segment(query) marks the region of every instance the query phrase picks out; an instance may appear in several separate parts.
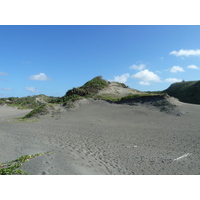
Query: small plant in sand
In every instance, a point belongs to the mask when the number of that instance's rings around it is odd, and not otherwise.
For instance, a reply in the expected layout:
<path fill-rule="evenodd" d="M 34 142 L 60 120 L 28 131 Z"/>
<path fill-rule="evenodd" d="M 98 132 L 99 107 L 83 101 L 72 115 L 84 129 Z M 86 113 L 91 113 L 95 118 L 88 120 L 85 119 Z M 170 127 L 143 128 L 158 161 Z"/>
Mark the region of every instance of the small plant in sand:
<path fill-rule="evenodd" d="M 27 172 L 23 172 L 23 170 L 19 169 L 18 168 L 22 166 L 25 162 L 29 161 L 29 159 L 33 159 L 33 158 L 43 155 L 48 154 L 51 152 L 48 152 L 44 153 L 39 153 L 32 155 L 26 155 L 22 156 L 15 160 L 9 162 L 1 163 L 0 164 L 0 175 L 26 175 L 29 173 Z"/>

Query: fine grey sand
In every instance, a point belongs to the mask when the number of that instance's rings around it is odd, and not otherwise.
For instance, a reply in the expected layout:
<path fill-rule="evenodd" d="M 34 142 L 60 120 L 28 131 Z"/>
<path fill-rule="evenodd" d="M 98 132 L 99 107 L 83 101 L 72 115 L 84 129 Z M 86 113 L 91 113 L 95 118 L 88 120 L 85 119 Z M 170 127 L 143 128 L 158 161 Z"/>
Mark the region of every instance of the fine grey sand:
<path fill-rule="evenodd" d="M 42 116 L 38 119 L 24 121 L 20 121 L 12 118 L 23 116 L 30 111 L 0 106 L 0 163 L 13 160 L 23 155 L 48 152 L 46 151 L 50 151 L 54 154 L 45 155 L 35 158 L 25 163 L 21 169 L 30 174 L 39 175 L 43 174 L 50 175 L 95 174 L 106 174 L 110 175 L 119 174 L 154 175 L 158 174 L 163 175 L 168 174 L 172 175 L 187 174 L 200 174 L 200 127 L 199 123 L 200 113 L 200 106 L 190 104 L 182 103 L 170 97 L 169 101 L 176 105 L 176 112 L 172 113 L 161 112 L 157 107 L 145 104 L 139 104 L 131 106 L 124 104 L 122 105 L 112 104 L 99 100 L 84 100 L 75 109 L 66 110 L 60 107 L 60 111 L 53 116 L 51 115 Z"/>

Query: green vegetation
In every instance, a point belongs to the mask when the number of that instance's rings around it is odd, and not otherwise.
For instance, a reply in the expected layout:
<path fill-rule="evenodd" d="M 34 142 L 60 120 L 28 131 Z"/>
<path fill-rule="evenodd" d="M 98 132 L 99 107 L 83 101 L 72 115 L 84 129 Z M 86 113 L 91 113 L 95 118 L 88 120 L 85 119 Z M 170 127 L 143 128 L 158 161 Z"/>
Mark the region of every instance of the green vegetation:
<path fill-rule="evenodd" d="M 47 96 L 42 94 L 41 95 L 29 96 L 20 98 L 16 97 L 2 98 L 0 98 L 0 105 L 7 105 L 13 107 L 17 107 L 19 109 L 35 109 L 39 106 L 45 103 L 50 103 L 48 102 L 54 101 L 58 99 L 58 97 Z"/>
<path fill-rule="evenodd" d="M 120 101 L 121 98 L 117 97 L 117 95 L 111 95 L 107 94 L 109 95 L 98 95 L 93 98 L 96 100 L 103 100 L 107 101 L 114 102 Z"/>
<path fill-rule="evenodd" d="M 91 94 L 96 94 L 99 90 L 104 88 L 108 86 L 108 82 L 102 79 L 102 76 L 98 76 L 89 81 L 84 84 L 81 88 L 85 89 L 86 90 Z"/>
<path fill-rule="evenodd" d="M 27 96 L 29 97 L 24 97 L 20 98 L 16 97 L 12 97 L 0 99 L 0 103 L 1 105 L 5 104 L 9 106 L 16 107 L 20 109 L 33 109 L 37 107 L 38 107 L 38 103 L 36 102 L 34 97 Z"/>
<path fill-rule="evenodd" d="M 130 95 L 123 97 L 122 97 L 120 101 L 123 101 L 136 98 L 147 97 L 160 96 L 160 97 L 165 96 L 165 94 L 161 94 L 149 93 L 145 93 L 143 94 L 138 94 Z"/>
<path fill-rule="evenodd" d="M 49 97 L 45 95 L 36 95 L 34 96 L 29 96 L 20 98 L 16 97 L 2 98 L 0 100 L 0 105 L 7 105 L 12 107 L 16 107 L 20 109 L 34 109 L 46 102 L 52 101 L 50 100 L 57 98 L 55 97 Z"/>
<path fill-rule="evenodd" d="M 163 91 L 144 91 L 144 93 L 153 94 L 164 94 Z"/>
<path fill-rule="evenodd" d="M 137 101 L 141 100 L 140 101 L 145 98 L 147 99 L 148 98 L 157 97 L 155 98 L 159 98 L 163 99 L 166 94 L 162 94 L 148 93 L 144 93 L 142 94 L 131 94 L 124 97 L 122 97 L 120 98 L 114 95 L 112 95 L 112 96 L 108 94 L 109 95 L 102 95 L 104 96 L 100 95 L 97 96 L 93 99 L 99 99 L 108 101 L 114 103 L 122 103 L 126 101 Z"/>
<path fill-rule="evenodd" d="M 170 86 L 169 88 L 162 92 L 165 92 L 169 94 L 169 95 L 179 99 L 179 100 L 183 102 L 196 104 L 200 104 L 200 81 L 184 81 L 176 83 L 175 83 Z"/>
<path fill-rule="evenodd" d="M 22 166 L 25 162 L 29 161 L 29 159 L 33 159 L 33 158 L 43 155 L 48 154 L 51 152 L 48 152 L 44 153 L 39 153 L 32 155 L 26 155 L 22 156 L 15 160 L 9 162 L 3 163 L 0 164 L 0 175 L 26 175 L 29 173 L 27 172 L 23 172 L 23 170 L 19 169 L 18 168 Z"/>
<path fill-rule="evenodd" d="M 73 100 L 81 97 L 85 97 L 87 98 L 92 97 L 100 90 L 108 86 L 108 82 L 104 80 L 103 80 L 101 76 L 98 76 L 87 82 L 82 86 L 77 88 L 73 88 L 73 89 L 68 91 L 65 96 L 66 99 L 69 100 L 73 99 Z"/>

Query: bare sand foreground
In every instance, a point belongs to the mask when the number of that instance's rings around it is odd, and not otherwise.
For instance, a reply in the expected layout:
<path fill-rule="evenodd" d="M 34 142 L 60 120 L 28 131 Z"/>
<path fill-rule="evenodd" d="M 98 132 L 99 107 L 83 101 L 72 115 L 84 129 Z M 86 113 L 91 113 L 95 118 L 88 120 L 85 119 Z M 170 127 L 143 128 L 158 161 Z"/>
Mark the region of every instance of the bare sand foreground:
<path fill-rule="evenodd" d="M 0 105 L 0 163 L 15 159 L 23 155 L 48 152 L 50 150 L 53 154 L 37 157 L 24 164 L 22 169 L 32 174 L 38 175 L 45 174 L 50 175 L 91 174 L 134 174 L 138 175 L 147 174 L 169 174 L 173 175 L 177 174 L 200 174 L 200 126 L 199 122 L 200 114 L 200 106 L 182 103 L 171 98 L 172 102 L 177 105 L 177 114 L 173 114 L 162 112 L 155 107 L 143 104 L 133 105 L 135 106 L 111 104 L 104 101 L 96 100 L 83 101 L 77 108 L 65 111 L 62 109 L 54 116 L 50 115 L 42 116 L 38 119 L 30 121 L 25 121 L 21 122 L 11 118 L 23 116 L 30 111 L 26 110 L 19 110 Z"/>

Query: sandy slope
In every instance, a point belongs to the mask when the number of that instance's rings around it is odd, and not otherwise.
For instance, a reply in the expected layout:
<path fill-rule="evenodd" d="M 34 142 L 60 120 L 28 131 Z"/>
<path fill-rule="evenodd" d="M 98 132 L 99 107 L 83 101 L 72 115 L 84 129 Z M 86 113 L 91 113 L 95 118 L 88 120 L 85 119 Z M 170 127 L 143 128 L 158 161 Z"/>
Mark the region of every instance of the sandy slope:
<path fill-rule="evenodd" d="M 140 174 L 200 174 L 200 167 L 199 163 L 200 151 L 200 137 L 199 128 L 200 106 L 182 103 L 173 98 L 169 100 L 176 105 L 181 114 L 180 116 L 160 112 L 158 108 L 151 106 L 139 104 L 134 106 L 110 104 L 103 101 L 85 101 L 79 104 L 78 108 L 65 111 L 61 109 L 60 113 L 54 116 L 44 116 L 34 122 L 22 122 L 10 121 L 0 123 L 0 162 L 15 159 L 22 155 L 50 151 L 54 154 L 38 157 L 26 163 L 22 168 L 32 174 Z M 6 116 L 1 114 L 1 117 L 9 118 L 13 115 Z M 0 107 L 0 114 L 2 109 L 11 109 Z M 16 113 L 12 113 L 16 118 Z M 21 116 L 20 110 L 17 110 Z"/>

